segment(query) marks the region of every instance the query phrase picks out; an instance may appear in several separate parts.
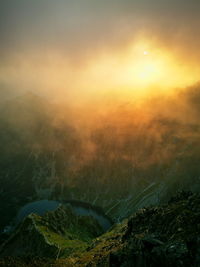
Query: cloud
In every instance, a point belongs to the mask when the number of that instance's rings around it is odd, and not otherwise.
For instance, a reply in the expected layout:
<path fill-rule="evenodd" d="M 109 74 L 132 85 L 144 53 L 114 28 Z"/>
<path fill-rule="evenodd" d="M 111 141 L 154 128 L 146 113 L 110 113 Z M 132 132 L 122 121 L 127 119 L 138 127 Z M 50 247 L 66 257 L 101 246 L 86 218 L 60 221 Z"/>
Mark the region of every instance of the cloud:
<path fill-rule="evenodd" d="M 54 90 L 63 87 L 70 91 L 75 91 L 74 83 L 71 72 L 74 72 L 76 77 L 81 75 L 87 67 L 88 61 L 99 60 L 99 54 L 111 54 L 115 51 L 126 49 L 129 44 L 141 37 L 154 42 L 157 46 L 172 52 L 177 58 L 178 64 L 194 67 L 200 61 L 200 53 L 199 49 L 200 41 L 200 24 L 199 17 L 200 3 L 196 1 L 178 0 L 142 0 L 138 1 L 124 0 L 92 0 L 60 0 L 56 1 L 50 0 L 18 0 L 14 1 L 8 0 L 0 0 L 0 68 L 1 72 L 0 82 L 7 87 L 23 90 L 42 90 L 47 93 L 51 91 L 51 84 L 54 84 Z M 55 78 L 60 81 L 55 84 Z M 63 73 L 57 76 L 59 72 Z"/>
<path fill-rule="evenodd" d="M 185 31 L 190 36 L 189 30 L 193 29 L 190 37 L 193 36 L 194 29 L 197 30 L 199 23 L 198 19 L 200 4 L 196 2 L 183 0 L 167 1 L 154 0 L 132 1 L 128 0 L 122 1 L 117 0 L 103 1 L 80 0 L 74 1 L 70 0 L 66 1 L 62 0 L 56 1 L 51 0 L 33 1 L 18 0 L 14 2 L 2 0 L 0 2 L 1 7 L 0 12 L 0 24 L 1 46 L 14 52 L 16 48 L 20 50 L 33 49 L 43 49 L 51 47 L 66 50 L 75 55 L 78 51 L 83 51 L 87 48 L 92 50 L 96 46 L 112 46 L 131 38 L 139 31 L 145 31 L 150 34 L 166 39 L 171 36 L 170 40 L 177 39 L 177 34 L 180 38 L 181 33 Z"/>

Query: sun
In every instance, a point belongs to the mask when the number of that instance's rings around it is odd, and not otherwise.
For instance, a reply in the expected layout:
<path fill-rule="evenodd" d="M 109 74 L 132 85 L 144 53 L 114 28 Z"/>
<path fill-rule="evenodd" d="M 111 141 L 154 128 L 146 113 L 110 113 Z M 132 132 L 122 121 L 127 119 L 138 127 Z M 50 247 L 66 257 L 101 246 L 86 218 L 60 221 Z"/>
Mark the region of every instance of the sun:
<path fill-rule="evenodd" d="M 140 50 L 138 49 L 133 53 L 132 62 L 127 62 L 127 65 L 126 78 L 130 83 L 143 86 L 147 86 L 153 84 L 159 83 L 162 78 L 162 77 L 165 72 L 165 66 L 166 61 L 165 61 L 163 56 L 160 55 L 159 51 L 155 52 L 153 50 L 150 54 L 150 50 L 142 50 L 142 47 Z"/>
<path fill-rule="evenodd" d="M 95 93 L 98 91 L 104 94 L 112 92 L 113 95 L 118 94 L 122 96 L 137 96 L 142 97 L 149 94 L 155 94 L 159 91 L 171 93 L 179 87 L 187 86 L 197 81 L 199 76 L 200 75 L 186 65 L 181 65 L 179 59 L 176 54 L 175 54 L 158 44 L 149 41 L 135 41 L 133 42 L 126 47 L 122 47 L 118 50 L 105 52 L 101 53 L 97 58 L 95 57 L 87 66 L 80 77 L 81 81 L 81 85 L 86 90 L 91 87 L 91 91 Z"/>
<path fill-rule="evenodd" d="M 138 68 L 138 78 L 141 78 L 143 80 L 149 80 L 157 78 L 159 74 L 159 70 L 157 66 L 153 63 L 150 63 L 146 64 L 141 64 Z"/>
<path fill-rule="evenodd" d="M 133 77 L 138 83 L 147 84 L 153 83 L 159 81 L 162 76 L 163 70 L 164 72 L 163 63 L 156 60 L 155 61 L 150 59 L 151 60 L 142 60 L 138 62 L 134 68 Z"/>

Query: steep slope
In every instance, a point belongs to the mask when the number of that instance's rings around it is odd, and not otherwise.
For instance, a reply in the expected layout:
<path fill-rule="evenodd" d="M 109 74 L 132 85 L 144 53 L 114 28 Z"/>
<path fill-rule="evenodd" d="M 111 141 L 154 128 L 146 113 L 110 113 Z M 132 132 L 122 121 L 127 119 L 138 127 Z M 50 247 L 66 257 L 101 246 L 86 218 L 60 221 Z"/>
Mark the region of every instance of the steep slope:
<path fill-rule="evenodd" d="M 98 237 L 91 239 L 95 232 L 91 236 L 91 225 L 89 220 L 83 222 L 82 234 L 78 233 L 78 239 L 90 241 L 86 246 L 79 242 L 76 247 L 77 234 L 74 230 L 75 221 L 73 221 L 73 231 L 70 233 L 72 238 L 70 242 L 74 244 L 69 250 L 69 232 L 67 240 L 56 242 L 52 237 L 50 224 L 48 227 L 51 231 L 44 230 L 44 223 L 41 227 L 41 220 L 32 215 L 28 220 L 33 219 L 45 237 L 50 241 L 54 240 L 53 244 L 48 244 L 48 251 L 53 254 L 46 254 L 49 257 L 58 255 L 58 244 L 63 246 L 62 248 L 64 253 L 62 259 L 46 259 L 46 263 L 42 258 L 22 258 L 9 257 L 0 259 L 0 266 L 7 267 L 12 262 L 12 266 L 41 267 L 51 266 L 56 267 L 72 267 L 76 266 L 85 267 L 107 267 L 111 266 L 126 267 L 132 266 L 141 267 L 154 267 L 158 266 L 171 267 L 177 266 L 178 267 L 196 267 L 200 266 L 200 241 L 199 237 L 200 231 L 200 195 L 187 192 L 182 193 L 171 199 L 168 204 L 161 206 L 156 206 L 142 209 L 121 223 L 114 225 L 112 229 L 106 233 Z M 13 236 L 5 245 L 3 250 L 7 247 L 11 247 L 16 244 Z M 33 249 L 34 239 L 30 237 L 30 243 L 28 247 Z M 45 247 L 39 246 L 43 243 L 39 242 L 38 245 L 43 252 Z M 62 230 L 58 232 L 58 227 L 57 232 L 59 236 L 63 236 Z M 81 235 L 86 232 L 90 234 L 86 237 Z M 47 222 L 53 222 L 53 226 L 55 221 L 49 220 Z"/>
<path fill-rule="evenodd" d="M 76 145 L 74 144 L 77 136 L 74 130 L 69 126 L 68 122 L 62 123 L 62 127 L 55 121 L 54 112 L 54 106 L 45 99 L 33 94 L 29 93 L 28 94 L 15 98 L 4 103 L 0 108 L 0 148 L 1 152 L 0 157 L 0 183 L 1 187 L 0 194 L 0 211 L 2 218 L 0 224 L 0 231 L 12 220 L 21 206 L 33 199 L 51 198 L 57 187 L 62 187 L 64 177 L 66 177 L 66 170 L 68 167 L 68 161 L 74 156 Z"/>
<path fill-rule="evenodd" d="M 90 240 L 103 233 L 102 229 L 98 223 L 93 217 L 87 216 L 79 216 L 74 213 L 69 205 L 65 206 L 60 206 L 57 210 L 47 213 L 42 217 L 35 214 L 31 214 L 27 216 L 18 228 L 14 232 L 11 236 L 2 246 L 0 250 L 0 256 L 26 256 L 45 257 L 54 258 L 66 256 L 75 252 L 83 250 L 87 247 Z"/>
<path fill-rule="evenodd" d="M 200 195 L 197 195 L 183 192 L 183 193 L 174 198 L 166 205 L 158 207 L 154 207 L 143 209 L 136 213 L 131 218 L 116 226 L 109 232 L 94 241 L 89 250 L 76 259 L 74 266 L 125 266 L 164 266 L 168 267 L 179 266 L 200 266 L 200 241 L 199 237 L 200 231 Z"/>
<path fill-rule="evenodd" d="M 186 103 L 184 107 L 174 105 L 173 99 L 166 103 L 161 101 L 166 110 L 171 109 L 170 115 L 158 108 L 159 112 L 153 112 L 155 105 L 150 104 L 146 110 L 129 105 L 110 107 L 109 111 L 102 116 L 97 113 L 91 118 L 85 108 L 73 112 L 67 107 L 57 107 L 41 97 L 31 94 L 24 95 L 6 102 L 0 113 L 0 183 L 1 187 L 0 194 L 0 212 L 2 216 L 0 223 L 0 232 L 12 220 L 22 206 L 30 202 L 45 199 L 62 201 L 71 200 L 86 202 L 99 207 L 115 222 L 119 222 L 144 206 L 166 203 L 177 190 L 188 189 L 196 192 L 200 192 L 200 181 L 199 177 L 200 171 L 199 159 L 200 155 L 200 130 L 199 119 L 195 114 L 199 114 L 199 107 L 194 100 L 199 99 L 199 86 L 190 90 L 194 90 L 194 99 L 190 100 L 188 96 L 182 95 L 182 102 Z M 80 113 L 84 113 L 84 121 L 80 121 L 82 117 Z"/>

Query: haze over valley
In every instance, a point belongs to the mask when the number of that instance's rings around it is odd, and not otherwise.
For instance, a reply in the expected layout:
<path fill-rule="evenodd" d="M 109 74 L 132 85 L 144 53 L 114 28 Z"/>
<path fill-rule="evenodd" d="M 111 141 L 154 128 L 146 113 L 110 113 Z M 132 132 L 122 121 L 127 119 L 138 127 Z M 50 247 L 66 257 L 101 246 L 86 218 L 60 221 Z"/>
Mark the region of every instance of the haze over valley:
<path fill-rule="evenodd" d="M 96 266 L 127 266 L 131 262 L 140 262 L 139 258 L 131 258 L 132 252 L 139 249 L 143 252 L 144 246 L 138 247 L 135 238 L 141 241 L 148 231 L 151 232 L 157 219 L 154 215 L 158 213 L 158 223 L 177 208 L 180 218 L 185 218 L 183 210 L 191 206 L 198 211 L 200 184 L 200 84 L 199 19 L 200 5 L 197 1 L 161 0 L 124 1 L 116 0 L 104 1 L 37 0 L 33 1 L 17 0 L 0 0 L 0 174 L 0 243 L 0 257 L 25 257 L 29 255 L 56 259 L 63 258 L 67 261 L 54 262 L 55 266 L 89 266 L 90 262 Z M 198 234 L 190 231 L 186 223 L 177 221 L 173 223 L 185 233 L 181 237 L 172 233 L 174 229 L 168 229 L 169 237 L 164 236 L 162 227 L 158 226 L 158 236 L 151 237 L 163 250 L 168 249 L 168 242 L 178 242 L 181 248 L 190 242 Z M 172 266 L 177 260 L 177 254 L 163 263 L 157 255 L 149 252 L 152 266 L 157 263 Z M 194 266 L 198 266 L 198 256 L 190 256 L 197 253 L 188 249 L 185 258 Z M 141 225 L 149 229 L 142 232 L 136 227 L 138 220 Z M 192 222 L 196 222 L 195 216 L 192 212 L 188 216 Z M 19 221 L 19 211 L 26 211 Z M 109 250 L 104 251 L 104 242 L 108 244 Z M 30 245 L 25 233 L 30 233 Z M 140 266 L 146 266 L 146 257 Z M 96 248 L 101 255 L 96 257 Z M 2 266 L 7 266 L 3 259 Z M 123 259 L 127 253 L 127 260 Z"/>

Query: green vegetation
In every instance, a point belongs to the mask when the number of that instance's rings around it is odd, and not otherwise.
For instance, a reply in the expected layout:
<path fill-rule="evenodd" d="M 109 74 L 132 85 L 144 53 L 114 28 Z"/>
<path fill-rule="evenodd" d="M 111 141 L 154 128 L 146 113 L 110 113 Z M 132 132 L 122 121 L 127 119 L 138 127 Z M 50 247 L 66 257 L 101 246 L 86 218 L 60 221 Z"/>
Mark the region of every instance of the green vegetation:
<path fill-rule="evenodd" d="M 54 259 L 49 259 L 52 255 L 52 247 L 48 247 L 45 261 L 39 254 L 34 257 L 25 255 L 18 257 L 6 257 L 0 259 L 0 266 L 7 267 L 12 263 L 12 267 L 44 267 L 48 266 L 57 267 L 73 267 L 77 266 L 84 267 L 109 267 L 113 266 L 126 267 L 132 266 L 151 267 L 161 266 L 168 267 L 195 267 L 199 266 L 200 250 L 200 242 L 199 238 L 200 232 L 200 195 L 189 192 L 182 192 L 170 200 L 168 204 L 141 209 L 136 213 L 132 215 L 129 219 L 125 219 L 122 223 L 116 224 L 107 232 L 97 237 L 92 238 L 86 242 L 83 241 L 78 243 L 77 234 L 81 232 L 79 223 L 75 224 L 79 229 L 74 236 L 75 239 L 69 240 L 69 232 L 72 238 L 75 227 L 70 229 L 66 228 L 64 239 L 63 233 L 57 234 L 60 229 L 60 225 L 58 225 L 56 232 L 51 230 L 51 220 L 49 225 L 44 226 L 44 222 L 47 222 L 47 216 L 44 220 L 40 217 L 33 215 L 29 216 L 46 239 L 47 244 L 53 243 L 63 251 L 62 255 L 54 254 Z M 25 231 L 27 235 L 27 230 L 30 229 L 30 222 L 25 226 L 26 219 L 21 227 L 20 232 Z M 13 244 L 14 238 L 11 238 L 11 242 L 10 246 L 18 244 L 19 249 L 20 240 L 18 235 L 17 243 Z M 88 222 L 91 228 L 90 217 L 85 222 L 85 228 Z M 65 211 L 69 217 L 69 213 L 62 209 L 57 215 Z M 34 242 L 33 237 L 29 241 L 29 243 Z M 40 245 L 39 239 L 37 239 L 37 246 Z M 44 242 L 41 248 L 44 253 Z"/>
<path fill-rule="evenodd" d="M 18 256 L 34 256 L 58 258 L 67 256 L 79 252 L 83 251 L 87 248 L 90 241 L 103 233 L 103 231 L 97 221 L 93 217 L 87 216 L 79 216 L 74 214 L 69 206 L 62 206 L 52 212 L 48 212 L 45 216 L 41 217 L 34 214 L 28 216 L 9 239 L 4 243 L 0 251 L 0 255 L 7 256 L 11 255 Z"/>

